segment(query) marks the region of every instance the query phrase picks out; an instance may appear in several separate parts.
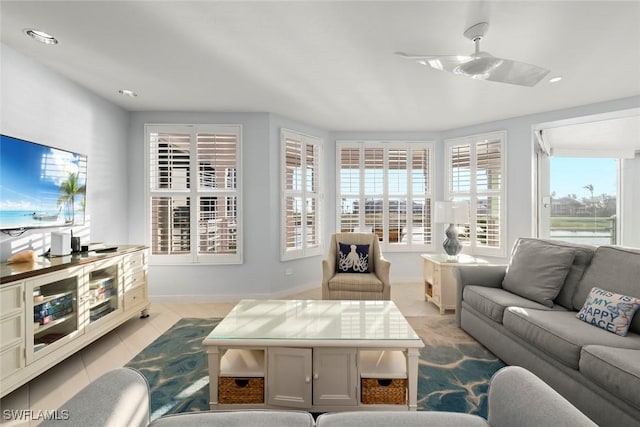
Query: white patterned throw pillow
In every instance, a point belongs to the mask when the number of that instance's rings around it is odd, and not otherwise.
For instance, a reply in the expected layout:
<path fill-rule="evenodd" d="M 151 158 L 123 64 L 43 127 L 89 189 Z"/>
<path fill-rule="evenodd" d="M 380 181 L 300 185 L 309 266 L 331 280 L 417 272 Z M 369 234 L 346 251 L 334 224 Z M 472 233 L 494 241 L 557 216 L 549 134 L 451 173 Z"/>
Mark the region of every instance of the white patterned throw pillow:
<path fill-rule="evenodd" d="M 579 319 L 598 327 L 621 336 L 626 336 L 633 317 L 640 307 L 640 299 L 619 294 L 593 286 L 583 306 L 576 316 Z"/>
<path fill-rule="evenodd" d="M 368 273 L 369 269 L 369 244 L 346 244 L 339 241 L 339 248 L 338 271 L 346 273 Z"/>

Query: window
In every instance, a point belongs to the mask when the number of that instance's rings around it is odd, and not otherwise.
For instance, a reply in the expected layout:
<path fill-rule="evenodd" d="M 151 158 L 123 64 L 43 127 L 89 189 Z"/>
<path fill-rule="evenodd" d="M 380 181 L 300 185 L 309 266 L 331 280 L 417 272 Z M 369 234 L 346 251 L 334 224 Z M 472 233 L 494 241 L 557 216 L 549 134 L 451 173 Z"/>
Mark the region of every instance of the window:
<path fill-rule="evenodd" d="M 321 222 L 322 204 L 321 186 L 319 177 L 320 165 L 320 154 L 322 147 L 322 140 L 318 138 L 283 129 L 281 133 L 282 175 L 281 183 L 282 189 L 282 260 L 286 260 L 321 254 L 322 250 L 320 226 Z"/>
<path fill-rule="evenodd" d="M 372 232 L 378 235 L 383 251 L 404 251 L 433 249 L 432 234 L 432 184 L 431 171 L 433 167 L 432 144 L 425 142 L 337 142 L 337 225 L 342 232 L 357 231 Z"/>
<path fill-rule="evenodd" d="M 506 256 L 506 217 L 505 213 L 506 195 L 504 178 L 506 133 L 501 131 L 493 133 L 454 139 L 445 141 L 445 159 L 447 183 L 444 196 L 446 200 L 465 200 L 469 202 L 470 210 L 470 221 L 460 233 L 459 240 L 468 247 L 467 253 L 475 255 Z"/>
<path fill-rule="evenodd" d="M 618 212 L 619 176 L 619 166 L 622 159 L 599 157 L 575 157 L 549 156 L 544 158 L 546 172 L 545 185 L 548 177 L 549 196 L 545 196 L 540 208 L 539 236 L 546 238 L 586 244 L 601 245 L 619 244 L 620 216 Z"/>
<path fill-rule="evenodd" d="M 637 184 L 640 180 L 640 140 L 637 135 L 640 124 L 640 108 L 628 109 L 537 124 L 532 128 L 536 152 L 536 181 L 537 211 L 536 236 L 592 245 L 612 244 L 630 246 L 640 246 L 640 222 L 636 221 L 640 198 Z"/>
<path fill-rule="evenodd" d="M 147 125 L 146 130 L 148 163 L 149 167 L 148 180 L 148 228 L 152 262 L 167 263 L 192 263 L 229 264 L 242 262 L 241 242 L 240 167 L 241 127 L 237 125 Z"/>

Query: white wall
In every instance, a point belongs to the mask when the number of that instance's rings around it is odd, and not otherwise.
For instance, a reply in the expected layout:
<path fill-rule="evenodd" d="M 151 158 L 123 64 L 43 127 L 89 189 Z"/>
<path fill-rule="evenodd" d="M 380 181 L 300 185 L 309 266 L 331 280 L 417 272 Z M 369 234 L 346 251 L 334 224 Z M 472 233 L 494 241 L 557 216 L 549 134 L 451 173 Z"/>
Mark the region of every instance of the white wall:
<path fill-rule="evenodd" d="M 201 265 L 167 266 L 153 265 L 149 267 L 150 295 L 156 300 L 232 300 L 240 298 L 255 298 L 285 296 L 293 291 L 319 286 L 321 278 L 321 256 L 286 262 L 280 262 L 280 156 L 280 128 L 284 127 L 317 136 L 327 140 L 327 132 L 278 116 L 266 113 L 220 113 L 139 112 L 132 113 L 129 135 L 129 150 L 131 183 L 129 198 L 129 240 L 135 242 L 145 242 L 144 125 L 148 123 L 166 123 L 189 124 L 205 123 L 242 125 L 242 139 L 243 237 L 243 265 L 211 266 Z M 287 269 L 291 271 L 291 275 L 284 275 Z"/>
<path fill-rule="evenodd" d="M 127 178 L 126 155 L 127 133 L 129 116 L 127 112 L 16 51 L 4 45 L 0 45 L 1 96 L 0 101 L 0 131 L 6 135 L 88 155 L 87 202 L 87 218 L 91 227 L 74 227 L 74 233 L 81 236 L 83 243 L 91 241 L 127 242 Z M 50 228 L 43 230 L 29 231 L 19 237 L 0 236 L 1 258 L 3 262 L 14 251 L 31 248 L 39 252 L 48 249 Z"/>
<path fill-rule="evenodd" d="M 276 297 L 321 284 L 321 256 L 286 262 L 280 262 L 280 183 L 279 130 L 283 127 L 321 137 L 325 140 L 324 160 L 325 208 L 325 240 L 335 228 L 335 141 L 342 139 L 430 140 L 436 142 L 436 199 L 442 199 L 443 165 L 442 140 L 449 138 L 501 130 L 507 130 L 508 247 L 519 237 L 532 235 L 534 215 L 533 158 L 532 127 L 537 123 L 640 107 L 640 96 L 563 110 L 544 113 L 440 132 L 329 132 L 270 113 L 227 113 L 127 112 L 6 46 L 0 50 L 2 94 L 0 100 L 0 131 L 9 135 L 87 154 L 89 158 L 87 207 L 91 235 L 85 234 L 85 239 L 115 243 L 145 243 L 144 220 L 144 123 L 234 123 L 243 125 L 244 264 L 231 266 L 151 266 L 150 271 L 150 293 L 153 299 L 229 300 L 241 297 Z M 421 278 L 421 263 L 418 253 L 390 253 L 386 256 L 392 261 L 391 278 L 395 283 Z M 31 231 L 18 239 L 0 235 L 1 259 L 6 259 L 11 251 L 35 245 L 45 246 L 48 233 Z M 625 209 L 633 214 L 639 211 L 640 168 L 637 161 L 625 166 L 625 184 L 636 188 L 633 199 Z M 640 246 L 640 226 L 633 226 L 630 237 L 625 236 L 625 245 Z M 436 243 L 443 240 L 443 230 L 437 230 Z M 292 274 L 284 275 L 289 268 Z"/>
<path fill-rule="evenodd" d="M 442 160 L 444 155 L 441 134 L 436 132 L 381 132 L 352 131 L 348 132 L 331 132 L 330 136 L 332 145 L 331 150 L 327 150 L 328 160 L 327 159 L 328 174 L 331 179 L 327 194 L 327 201 L 333 204 L 328 214 L 330 226 L 329 233 L 336 229 L 336 180 L 337 176 L 335 142 L 341 140 L 368 141 L 417 141 L 434 142 L 435 170 L 434 192 L 435 200 L 442 200 L 443 190 L 441 178 L 445 172 Z M 390 275 L 390 283 L 422 282 L 422 262 L 419 252 L 383 252 L 385 258 L 391 262 Z M 434 235 L 435 249 L 442 251 L 441 243 L 444 239 L 444 228 L 437 227 Z"/>
<path fill-rule="evenodd" d="M 534 159 L 534 142 L 532 130 L 537 124 L 571 118 L 635 108 L 640 105 L 640 96 L 636 96 L 607 102 L 548 112 L 488 123 L 443 132 L 444 139 L 477 134 L 499 130 L 507 130 L 507 247 L 511 248 L 517 237 L 529 237 L 534 235 L 535 212 Z M 639 198 L 640 182 L 637 181 L 634 200 Z M 638 180 L 638 175 L 636 171 L 635 177 L 628 173 L 629 181 Z"/>
<path fill-rule="evenodd" d="M 621 235 L 621 245 L 640 248 L 640 223 L 637 219 L 640 215 L 640 154 L 636 154 L 635 159 L 624 159 L 622 165 L 622 178 L 623 192 L 625 196 L 622 208 L 622 215 L 626 218 Z M 640 138 L 640 134 L 636 137 Z"/>

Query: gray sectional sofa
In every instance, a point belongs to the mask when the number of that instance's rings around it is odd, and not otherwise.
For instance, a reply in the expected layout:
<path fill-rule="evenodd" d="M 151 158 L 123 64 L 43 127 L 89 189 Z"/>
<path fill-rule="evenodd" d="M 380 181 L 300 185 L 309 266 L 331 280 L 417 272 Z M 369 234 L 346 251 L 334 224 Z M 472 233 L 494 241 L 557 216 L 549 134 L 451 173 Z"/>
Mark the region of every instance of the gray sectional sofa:
<path fill-rule="evenodd" d="M 457 321 L 462 328 L 509 365 L 519 365 L 533 372 L 601 426 L 640 426 L 640 315 L 636 305 L 640 300 L 640 250 L 613 246 L 598 247 L 537 239 L 523 239 L 516 241 L 509 266 L 462 266 L 455 269 L 457 285 Z"/>
<path fill-rule="evenodd" d="M 475 415 L 443 412 L 423 412 L 371 411 L 327 413 L 318 416 L 317 421 L 307 412 L 283 410 L 210 411 L 183 413 L 161 417 L 150 423 L 149 389 L 145 377 L 137 371 L 129 368 L 120 368 L 108 372 L 90 384 L 60 407 L 58 413 L 68 415 L 57 420 L 44 421 L 40 427 L 147 427 L 202 427 L 206 426 L 271 427 L 386 427 L 393 425 L 408 427 L 428 426 L 433 427 L 538 427 L 543 426 L 566 427 L 596 427 L 588 418 L 533 374 L 520 367 L 506 367 L 494 374 L 489 385 L 488 408 L 488 420 Z M 521 393 L 524 388 L 528 393 Z"/>

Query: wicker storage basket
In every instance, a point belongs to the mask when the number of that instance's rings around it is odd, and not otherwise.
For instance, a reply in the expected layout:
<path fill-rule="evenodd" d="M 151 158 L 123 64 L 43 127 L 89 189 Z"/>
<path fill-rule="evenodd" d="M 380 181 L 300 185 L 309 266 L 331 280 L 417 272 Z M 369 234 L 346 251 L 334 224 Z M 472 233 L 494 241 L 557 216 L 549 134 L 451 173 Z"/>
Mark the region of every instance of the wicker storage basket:
<path fill-rule="evenodd" d="M 407 379 L 390 379 L 368 378 L 361 378 L 361 401 L 365 404 L 406 404 L 406 399 Z"/>
<path fill-rule="evenodd" d="M 218 383 L 218 395 L 219 403 L 237 404 L 248 403 L 264 403 L 264 378 L 249 378 L 227 377 L 220 377 Z"/>

